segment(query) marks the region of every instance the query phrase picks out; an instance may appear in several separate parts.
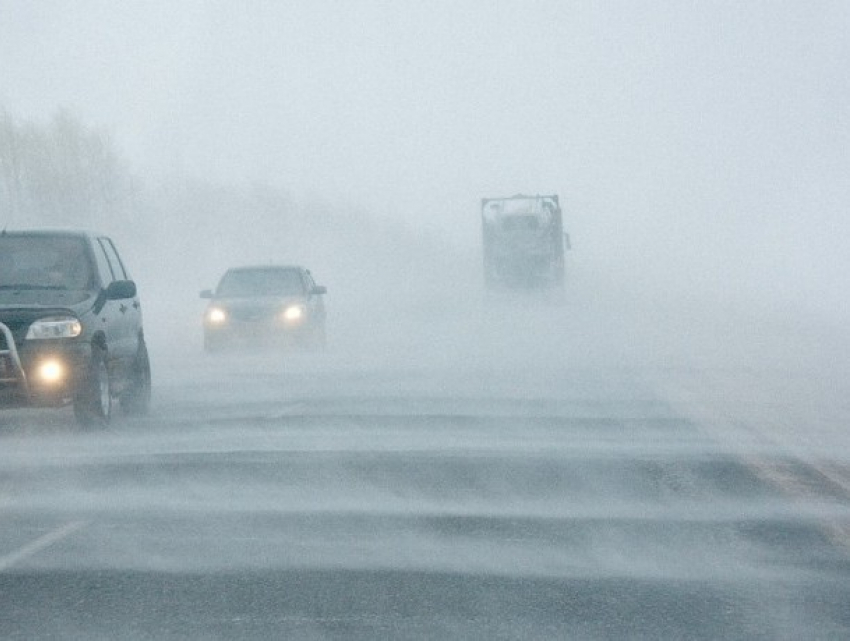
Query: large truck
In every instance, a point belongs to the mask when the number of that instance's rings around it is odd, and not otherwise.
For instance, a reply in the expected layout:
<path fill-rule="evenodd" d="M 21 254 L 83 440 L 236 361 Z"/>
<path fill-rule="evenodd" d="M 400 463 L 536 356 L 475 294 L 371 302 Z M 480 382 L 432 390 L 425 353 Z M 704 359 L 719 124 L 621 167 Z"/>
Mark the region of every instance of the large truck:
<path fill-rule="evenodd" d="M 482 198 L 481 206 L 484 270 L 485 285 L 490 289 L 543 289 L 562 288 L 565 276 L 565 247 L 569 248 L 569 238 L 563 231 L 562 213 L 557 195 L 525 195 L 520 194 L 505 198 Z"/>

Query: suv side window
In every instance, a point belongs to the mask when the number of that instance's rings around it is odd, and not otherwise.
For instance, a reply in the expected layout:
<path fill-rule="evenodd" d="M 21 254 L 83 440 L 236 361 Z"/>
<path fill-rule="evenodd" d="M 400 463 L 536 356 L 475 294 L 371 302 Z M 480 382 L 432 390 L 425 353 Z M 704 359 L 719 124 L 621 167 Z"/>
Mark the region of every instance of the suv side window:
<path fill-rule="evenodd" d="M 102 237 L 97 240 L 102 247 L 106 255 L 114 280 L 126 280 L 128 277 L 112 243 L 108 238 Z"/>
<path fill-rule="evenodd" d="M 97 270 L 100 275 L 100 279 L 104 287 L 108 286 L 114 279 L 112 274 L 112 270 L 106 255 L 102 246 L 99 242 L 92 243 L 92 248 L 97 265 Z"/>

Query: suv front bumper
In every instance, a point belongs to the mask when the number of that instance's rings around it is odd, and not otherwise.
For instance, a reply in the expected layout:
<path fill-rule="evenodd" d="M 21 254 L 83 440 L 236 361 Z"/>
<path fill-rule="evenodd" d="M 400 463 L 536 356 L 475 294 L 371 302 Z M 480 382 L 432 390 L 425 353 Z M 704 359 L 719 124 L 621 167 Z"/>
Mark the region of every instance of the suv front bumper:
<path fill-rule="evenodd" d="M 91 350 L 87 342 L 60 340 L 48 340 L 28 341 L 19 347 L 16 343 L 11 331 L 5 324 L 0 323 L 2 342 L 0 346 L 0 406 L 47 406 L 64 405 L 72 400 L 87 371 Z"/>

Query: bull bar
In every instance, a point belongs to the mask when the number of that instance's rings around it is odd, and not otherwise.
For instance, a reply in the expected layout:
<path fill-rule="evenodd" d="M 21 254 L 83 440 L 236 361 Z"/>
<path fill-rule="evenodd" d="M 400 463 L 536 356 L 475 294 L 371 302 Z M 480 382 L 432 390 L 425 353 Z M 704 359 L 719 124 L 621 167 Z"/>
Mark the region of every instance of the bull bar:
<path fill-rule="evenodd" d="M 15 384 L 20 385 L 25 395 L 29 396 L 29 387 L 26 374 L 21 363 L 14 337 L 10 329 L 4 323 L 0 322 L 0 330 L 5 340 L 5 347 L 0 350 L 0 357 L 8 363 L 8 367 L 4 367 L 0 372 L 0 385 Z"/>

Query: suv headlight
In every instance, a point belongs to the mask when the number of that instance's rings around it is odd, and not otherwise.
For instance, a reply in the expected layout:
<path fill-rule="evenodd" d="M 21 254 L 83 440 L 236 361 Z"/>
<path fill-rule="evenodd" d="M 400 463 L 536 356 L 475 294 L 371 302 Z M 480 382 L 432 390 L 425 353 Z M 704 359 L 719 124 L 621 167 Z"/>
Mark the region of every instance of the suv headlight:
<path fill-rule="evenodd" d="M 39 319 L 30 325 L 25 338 L 28 340 L 72 338 L 80 336 L 82 332 L 82 325 L 78 318 L 70 316 L 63 316 L 59 317 L 51 317 Z"/>

